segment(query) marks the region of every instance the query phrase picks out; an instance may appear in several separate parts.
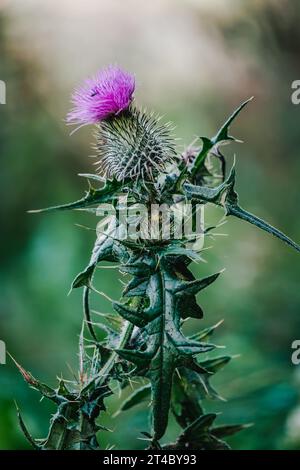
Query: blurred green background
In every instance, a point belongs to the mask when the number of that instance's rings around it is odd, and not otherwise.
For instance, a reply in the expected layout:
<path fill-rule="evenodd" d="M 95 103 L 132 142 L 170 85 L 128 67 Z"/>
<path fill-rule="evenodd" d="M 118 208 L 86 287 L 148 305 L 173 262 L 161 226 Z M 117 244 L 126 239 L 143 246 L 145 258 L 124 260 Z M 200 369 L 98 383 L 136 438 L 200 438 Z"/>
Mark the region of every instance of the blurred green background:
<path fill-rule="evenodd" d="M 83 213 L 27 214 L 27 210 L 71 201 L 81 196 L 87 185 L 77 174 L 92 171 L 91 128 L 82 129 L 70 137 L 64 122 L 72 89 L 85 77 L 111 62 L 118 63 L 136 74 L 138 102 L 161 113 L 177 124 L 177 135 L 183 138 L 178 145 L 179 150 L 197 135 L 212 135 L 228 114 L 245 98 L 256 96 L 232 128 L 232 134 L 246 142 L 223 149 L 230 162 L 237 155 L 238 188 L 242 205 L 300 241 L 299 199 L 300 151 L 300 107 L 291 103 L 291 83 L 300 78 L 300 3 L 296 0 L 243 0 L 153 0 L 147 3 L 136 0 L 49 0 L 5 1 L 0 2 L 0 79 L 6 81 L 7 105 L 0 105 L 1 205 L 0 336 L 13 356 L 37 377 L 54 385 L 56 375 L 70 376 L 69 366 L 76 369 L 77 342 L 82 320 L 80 291 L 67 296 L 72 279 L 86 264 L 94 239 L 94 232 L 81 229 L 75 223 L 95 227 L 95 217 Z M 228 346 L 226 352 L 239 356 L 215 378 L 214 383 L 228 402 L 207 402 L 206 409 L 220 412 L 219 422 L 251 422 L 255 425 L 230 440 L 236 449 L 300 449 L 300 367 L 291 363 L 291 342 L 300 338 L 300 316 L 299 261 L 296 252 L 245 223 L 230 219 L 221 230 L 229 236 L 216 238 L 213 249 L 206 252 L 207 264 L 194 267 L 199 276 L 226 267 L 223 277 L 202 295 L 201 303 L 206 313 L 201 325 L 191 321 L 190 329 L 208 326 L 221 319 L 226 320 L 216 333 L 215 342 Z M 18 428 L 14 400 L 18 402 L 28 426 L 35 437 L 44 437 L 53 408 L 26 385 L 11 361 L 0 366 L 0 449 L 21 449 L 29 447 Z M 106 415 L 104 421 L 116 432 L 103 434 L 102 443 L 123 449 L 144 447 L 138 433 L 146 429 L 147 408 L 139 407 L 116 418 Z M 121 288 L 116 270 L 98 271 L 98 283 L 107 294 L 116 299 Z M 109 311 L 109 304 L 97 298 L 97 310 Z M 177 426 L 171 421 L 168 438 L 176 437 Z M 109 400 L 112 415 L 118 407 L 116 396 Z"/>

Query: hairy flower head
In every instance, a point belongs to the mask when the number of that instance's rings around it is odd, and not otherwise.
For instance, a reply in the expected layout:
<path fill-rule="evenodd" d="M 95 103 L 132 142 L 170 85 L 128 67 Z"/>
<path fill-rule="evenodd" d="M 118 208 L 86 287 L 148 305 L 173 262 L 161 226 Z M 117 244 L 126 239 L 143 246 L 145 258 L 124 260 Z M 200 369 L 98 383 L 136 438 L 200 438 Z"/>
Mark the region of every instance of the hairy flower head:
<path fill-rule="evenodd" d="M 87 79 L 83 85 L 75 90 L 72 97 L 73 108 L 67 116 L 67 122 L 73 124 L 93 124 L 102 121 L 127 109 L 132 101 L 135 88 L 135 80 L 133 75 L 116 66 L 110 66 L 98 72 L 94 77 Z"/>

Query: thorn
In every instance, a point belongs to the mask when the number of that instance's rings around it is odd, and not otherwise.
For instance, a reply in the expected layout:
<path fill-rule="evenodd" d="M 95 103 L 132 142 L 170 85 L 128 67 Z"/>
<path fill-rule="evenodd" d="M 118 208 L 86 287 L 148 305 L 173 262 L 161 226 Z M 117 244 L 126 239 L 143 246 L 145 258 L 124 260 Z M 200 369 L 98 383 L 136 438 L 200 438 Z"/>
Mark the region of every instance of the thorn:
<path fill-rule="evenodd" d="M 237 355 L 232 355 L 231 358 L 233 359 L 237 359 L 243 356 L 241 355 L 243 354 L 235 354 Z"/>
<path fill-rule="evenodd" d="M 227 402 L 228 400 L 220 395 L 218 395 L 218 399 L 223 402 Z"/>
<path fill-rule="evenodd" d="M 30 213 L 38 213 L 44 211 L 41 209 L 31 209 L 33 210 L 28 210 L 25 212 Z"/>
<path fill-rule="evenodd" d="M 28 372 L 17 362 L 11 354 L 7 351 L 7 354 L 12 360 L 19 370 L 24 379 L 28 384 L 33 386 L 37 386 L 38 384 L 37 380 Z"/>
<path fill-rule="evenodd" d="M 222 319 L 214 325 L 213 326 L 214 329 L 220 326 L 220 325 L 224 323 L 224 319 Z"/>
<path fill-rule="evenodd" d="M 242 425 L 243 427 L 243 429 L 245 429 L 253 427 L 255 424 L 256 423 L 247 423 Z"/>

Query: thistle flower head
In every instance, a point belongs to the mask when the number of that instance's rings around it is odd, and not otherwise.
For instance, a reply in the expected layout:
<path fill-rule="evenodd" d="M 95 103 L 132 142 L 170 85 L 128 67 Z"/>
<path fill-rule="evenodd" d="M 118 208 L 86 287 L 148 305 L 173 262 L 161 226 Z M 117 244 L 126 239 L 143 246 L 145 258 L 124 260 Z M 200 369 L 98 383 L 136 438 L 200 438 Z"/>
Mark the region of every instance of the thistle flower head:
<path fill-rule="evenodd" d="M 165 171 L 168 165 L 174 162 L 175 152 L 174 140 L 171 132 L 170 123 L 164 124 L 160 123 L 161 118 L 132 107 L 130 107 L 127 111 L 104 121 L 99 124 L 97 135 L 97 153 L 100 158 L 98 162 L 100 171 L 108 178 L 114 178 L 118 181 L 122 181 L 126 179 L 153 181 L 156 175 Z"/>
<path fill-rule="evenodd" d="M 190 146 L 186 148 L 182 154 L 182 159 L 186 165 L 188 165 L 192 163 L 199 152 L 200 150 L 198 147 Z"/>
<path fill-rule="evenodd" d="M 132 101 L 135 88 L 135 81 L 134 76 L 127 72 L 116 66 L 110 66 L 100 71 L 93 77 L 86 80 L 84 84 L 73 92 L 72 98 L 73 108 L 67 116 L 67 122 L 73 124 L 92 124 L 104 120 L 113 115 L 117 115 L 122 111 L 128 108 Z"/>

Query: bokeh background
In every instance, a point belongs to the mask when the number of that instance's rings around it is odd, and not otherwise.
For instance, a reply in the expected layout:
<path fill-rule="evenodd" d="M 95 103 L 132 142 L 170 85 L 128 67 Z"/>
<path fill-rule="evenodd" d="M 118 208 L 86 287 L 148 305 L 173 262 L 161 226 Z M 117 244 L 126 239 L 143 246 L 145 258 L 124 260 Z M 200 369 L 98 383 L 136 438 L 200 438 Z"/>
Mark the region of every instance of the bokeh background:
<path fill-rule="evenodd" d="M 0 336 L 13 356 L 37 377 L 54 385 L 56 375 L 70 376 L 69 366 L 76 370 L 78 336 L 82 320 L 80 291 L 67 296 L 72 279 L 86 264 L 96 234 L 75 225 L 96 226 L 94 216 L 78 212 L 37 215 L 27 214 L 27 210 L 75 200 L 82 195 L 87 183 L 76 174 L 92 171 L 91 128 L 82 129 L 71 137 L 64 122 L 72 89 L 84 78 L 109 63 L 117 63 L 136 74 L 138 102 L 163 114 L 176 123 L 179 149 L 193 140 L 196 135 L 212 135 L 228 114 L 243 100 L 254 94 L 255 99 L 240 116 L 231 132 L 245 142 L 225 148 L 229 162 L 237 155 L 238 188 L 242 205 L 283 230 L 299 242 L 300 107 L 291 103 L 291 83 L 300 77 L 300 3 L 296 0 L 153 0 L 147 3 L 136 0 L 25 0 L 0 0 L 0 77 L 7 85 L 7 105 L 0 105 L 1 205 Z M 300 367 L 291 363 L 291 342 L 300 338 L 300 317 L 299 260 L 296 253 L 278 241 L 240 221 L 231 220 L 221 229 L 227 236 L 218 237 L 206 255 L 207 264 L 195 267 L 199 275 L 226 268 L 222 278 L 202 295 L 205 318 L 200 326 L 208 326 L 221 319 L 225 319 L 214 340 L 226 345 L 228 354 L 240 355 L 215 378 L 214 383 L 228 402 L 206 403 L 206 409 L 220 412 L 219 422 L 255 423 L 252 427 L 229 440 L 236 449 L 300 449 Z M 35 437 L 44 437 L 53 408 L 26 385 L 9 359 L 7 365 L 0 365 L 0 449 L 21 449 L 29 447 L 18 428 L 14 400 L 18 402 L 28 426 Z M 116 445 L 122 449 L 144 447 L 144 442 L 138 439 L 140 431 L 146 430 L 147 408 L 139 407 L 119 417 L 105 416 L 104 420 L 116 432 L 103 434 L 103 445 Z M 121 289 L 116 271 L 106 269 L 97 276 L 102 289 L 115 299 Z M 109 312 L 109 304 L 98 298 L 97 310 Z M 167 438 L 174 438 L 178 430 L 172 420 Z M 112 413 L 118 408 L 118 396 L 109 400 Z M 190 328 L 200 328 L 192 322 Z"/>

